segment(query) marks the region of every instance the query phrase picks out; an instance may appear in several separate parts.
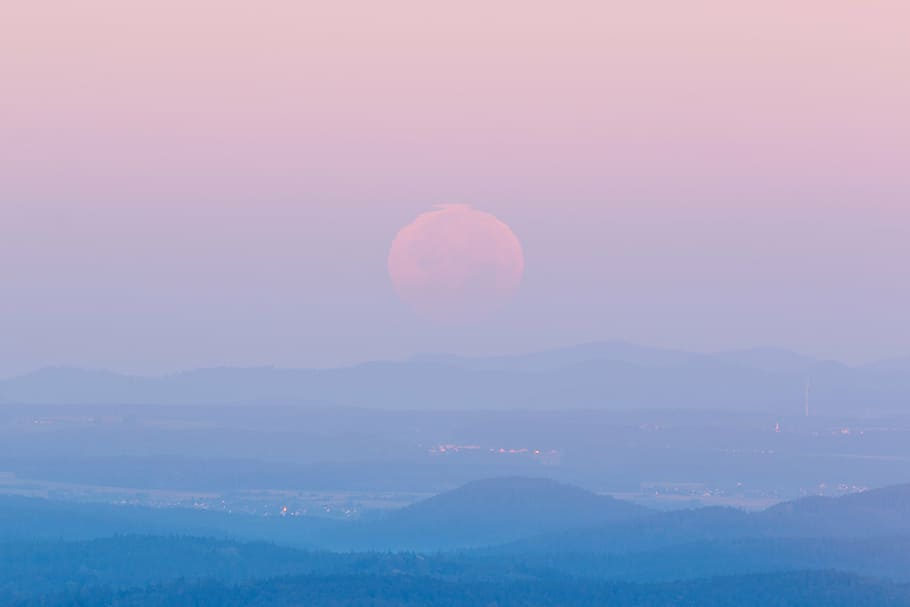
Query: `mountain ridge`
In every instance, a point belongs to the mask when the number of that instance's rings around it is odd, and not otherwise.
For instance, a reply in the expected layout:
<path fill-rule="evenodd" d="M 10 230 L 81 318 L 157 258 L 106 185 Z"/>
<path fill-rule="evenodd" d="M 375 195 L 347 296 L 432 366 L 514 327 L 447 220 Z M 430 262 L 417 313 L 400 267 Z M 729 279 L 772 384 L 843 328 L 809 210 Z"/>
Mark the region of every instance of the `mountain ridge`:
<path fill-rule="evenodd" d="M 856 539 L 880 537 L 910 537 L 910 483 L 835 497 L 808 497 L 781 503 L 759 512 L 748 512 L 731 508 L 711 507 L 658 513 L 625 523 L 566 530 L 531 538 L 495 548 L 493 552 L 524 553 L 610 553 L 651 551 L 693 542 L 761 539 Z"/>
<path fill-rule="evenodd" d="M 890 412 L 904 410 L 910 398 L 910 377 L 899 364 L 853 367 L 836 362 L 819 360 L 776 348 L 757 348 L 714 353 L 696 353 L 632 345 L 621 342 L 600 342 L 519 355 L 472 358 L 430 355 L 401 361 L 379 361 L 331 369 L 303 369 L 272 367 L 216 367 L 150 377 L 56 366 L 0 381 L 0 403 L 33 404 L 216 404 L 259 401 L 307 401 L 379 409 L 671 409 L 772 411 L 776 413 L 801 410 L 806 383 L 811 384 L 815 411 L 842 414 L 872 410 Z"/>

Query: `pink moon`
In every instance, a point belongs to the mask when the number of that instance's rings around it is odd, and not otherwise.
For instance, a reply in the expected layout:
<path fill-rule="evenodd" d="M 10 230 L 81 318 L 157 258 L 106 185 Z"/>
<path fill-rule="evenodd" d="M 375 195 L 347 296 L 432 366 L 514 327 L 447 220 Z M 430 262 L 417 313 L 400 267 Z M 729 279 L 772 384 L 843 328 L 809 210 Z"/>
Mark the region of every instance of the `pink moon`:
<path fill-rule="evenodd" d="M 476 210 L 467 205 L 439 205 L 434 210 L 421 214 L 411 223 L 400 230 L 392 244 L 388 260 L 388 270 L 398 296 L 421 316 L 438 322 L 451 323 L 474 322 L 488 317 L 504 306 L 520 285 L 524 272 L 524 257 L 521 243 L 509 226 L 491 214 Z"/>

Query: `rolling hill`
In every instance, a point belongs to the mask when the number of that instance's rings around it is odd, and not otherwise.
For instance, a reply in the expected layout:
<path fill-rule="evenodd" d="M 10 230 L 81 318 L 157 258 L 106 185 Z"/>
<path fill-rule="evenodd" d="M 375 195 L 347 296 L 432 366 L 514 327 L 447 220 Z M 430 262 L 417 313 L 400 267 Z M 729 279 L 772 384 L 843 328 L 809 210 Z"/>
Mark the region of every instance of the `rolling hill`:
<path fill-rule="evenodd" d="M 476 481 L 393 512 L 382 520 L 363 529 L 363 539 L 369 538 L 367 546 L 376 548 L 389 547 L 427 550 L 491 545 L 548 532 L 607 523 L 623 523 L 647 517 L 652 511 L 640 506 L 546 479 L 503 478 Z"/>
<path fill-rule="evenodd" d="M 728 508 L 705 508 L 658 513 L 628 522 L 560 531 L 522 540 L 494 550 L 512 553 L 584 553 L 617 554 L 649 551 L 696 542 L 721 542 L 746 539 L 857 539 L 910 537 L 910 484 L 890 487 L 836 498 L 814 497 L 783 503 L 763 511 L 750 513 Z"/>

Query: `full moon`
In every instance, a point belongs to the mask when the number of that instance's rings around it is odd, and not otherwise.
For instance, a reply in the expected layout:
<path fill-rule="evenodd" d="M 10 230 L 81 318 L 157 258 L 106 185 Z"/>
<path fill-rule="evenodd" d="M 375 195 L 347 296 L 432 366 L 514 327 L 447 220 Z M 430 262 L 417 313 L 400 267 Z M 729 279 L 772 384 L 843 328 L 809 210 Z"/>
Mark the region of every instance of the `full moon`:
<path fill-rule="evenodd" d="M 411 223 L 400 230 L 392 244 L 388 260 L 389 274 L 399 297 L 421 316 L 438 322 L 463 323 L 481 320 L 491 315 L 505 304 L 520 285 L 524 271 L 524 257 L 520 242 L 510 228 L 492 214 L 476 210 L 467 205 L 440 205 L 433 210 L 420 215 Z"/>

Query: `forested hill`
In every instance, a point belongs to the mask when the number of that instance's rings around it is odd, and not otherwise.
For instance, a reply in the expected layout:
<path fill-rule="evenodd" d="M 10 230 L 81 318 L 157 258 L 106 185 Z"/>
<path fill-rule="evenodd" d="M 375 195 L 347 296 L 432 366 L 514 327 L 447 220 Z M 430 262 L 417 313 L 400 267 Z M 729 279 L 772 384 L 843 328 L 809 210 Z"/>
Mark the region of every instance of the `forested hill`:
<path fill-rule="evenodd" d="M 310 576 L 277 578 L 232 586 L 214 582 L 179 582 L 139 589 L 117 591 L 101 588 L 80 590 L 35 600 L 13 601 L 9 607 L 106 607 L 115 605 L 120 607 L 287 607 L 305 605 L 324 607 L 470 607 L 489 605 L 500 607 L 552 607 L 570 605 L 576 607 L 746 607 L 910 607 L 910 587 L 830 572 L 795 572 L 651 585 L 616 583 L 583 583 L 565 578 L 542 580 L 464 581 L 402 575 L 376 576 Z"/>

